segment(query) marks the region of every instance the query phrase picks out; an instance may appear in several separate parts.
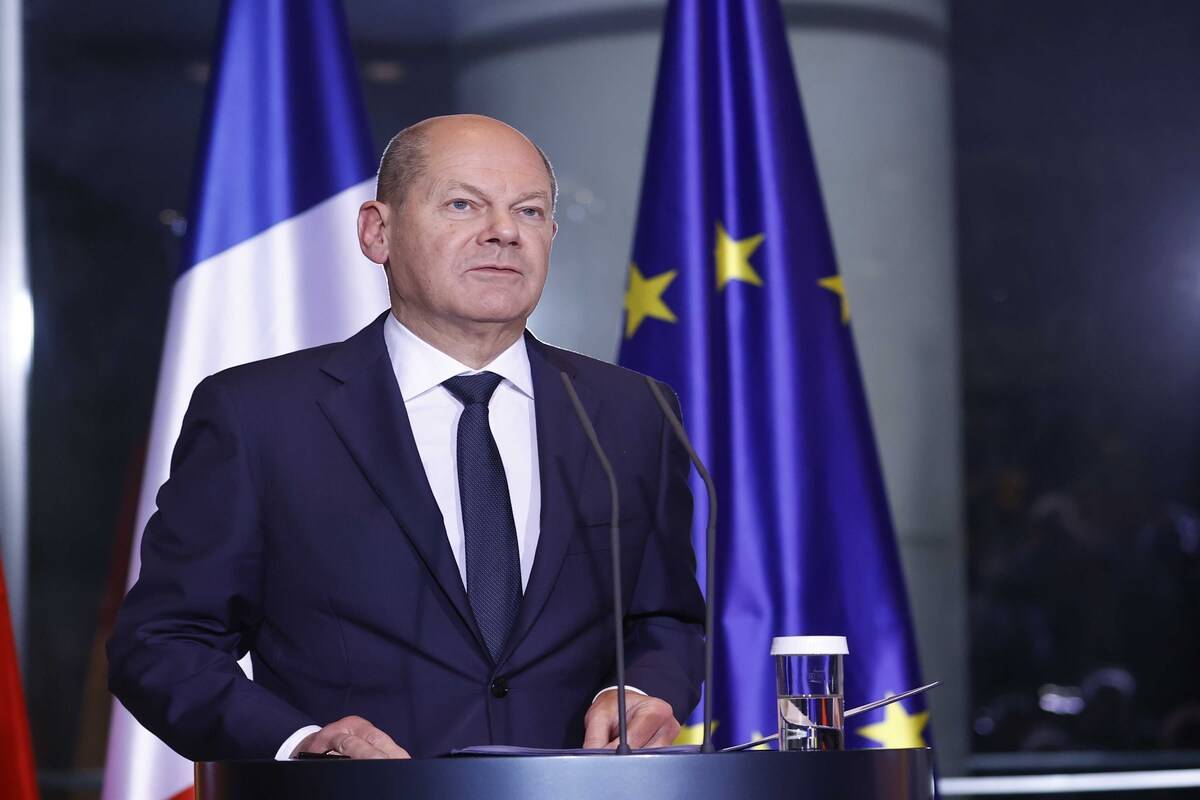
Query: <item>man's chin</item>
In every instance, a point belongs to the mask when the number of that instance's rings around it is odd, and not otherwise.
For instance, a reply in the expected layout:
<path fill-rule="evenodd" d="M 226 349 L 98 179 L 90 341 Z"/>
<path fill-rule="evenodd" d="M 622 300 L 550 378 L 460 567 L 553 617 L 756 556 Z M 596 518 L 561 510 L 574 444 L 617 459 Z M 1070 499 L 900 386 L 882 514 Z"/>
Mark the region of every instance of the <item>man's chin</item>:
<path fill-rule="evenodd" d="M 500 325 L 510 324 L 523 326 L 533 310 L 535 305 L 524 298 L 515 298 L 506 296 L 488 298 L 463 310 L 462 316 L 476 323 Z"/>

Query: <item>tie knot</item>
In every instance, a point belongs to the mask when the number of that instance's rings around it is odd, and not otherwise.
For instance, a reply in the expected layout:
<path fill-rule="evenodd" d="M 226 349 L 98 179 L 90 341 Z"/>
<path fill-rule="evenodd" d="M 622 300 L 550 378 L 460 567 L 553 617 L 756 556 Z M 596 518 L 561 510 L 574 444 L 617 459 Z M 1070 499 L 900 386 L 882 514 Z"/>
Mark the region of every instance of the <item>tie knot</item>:
<path fill-rule="evenodd" d="M 487 405 L 494 391 L 502 379 L 499 375 L 489 372 L 482 372 L 472 375 L 462 375 L 453 377 L 444 381 L 443 385 L 465 405 L 482 404 Z"/>

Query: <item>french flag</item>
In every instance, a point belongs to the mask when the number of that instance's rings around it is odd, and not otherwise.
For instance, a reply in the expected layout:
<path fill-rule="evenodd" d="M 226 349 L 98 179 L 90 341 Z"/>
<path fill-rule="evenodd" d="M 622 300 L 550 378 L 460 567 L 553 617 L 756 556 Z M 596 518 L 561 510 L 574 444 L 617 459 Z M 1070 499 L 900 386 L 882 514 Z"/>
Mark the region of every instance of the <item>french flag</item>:
<path fill-rule="evenodd" d="M 139 537 L 155 507 L 155 495 L 167 477 L 171 452 L 193 389 L 204 377 L 231 366 L 346 338 L 373 319 L 389 302 L 382 271 L 360 254 L 356 236 L 357 206 L 373 196 L 375 163 L 342 10 L 337 0 L 230 0 L 225 4 L 210 85 L 189 229 L 184 242 L 182 267 L 173 289 L 127 581 L 129 587 L 139 574 Z M 193 767 L 137 723 L 118 702 L 113 702 L 103 792 L 103 800 L 167 800 L 192 796 Z"/>

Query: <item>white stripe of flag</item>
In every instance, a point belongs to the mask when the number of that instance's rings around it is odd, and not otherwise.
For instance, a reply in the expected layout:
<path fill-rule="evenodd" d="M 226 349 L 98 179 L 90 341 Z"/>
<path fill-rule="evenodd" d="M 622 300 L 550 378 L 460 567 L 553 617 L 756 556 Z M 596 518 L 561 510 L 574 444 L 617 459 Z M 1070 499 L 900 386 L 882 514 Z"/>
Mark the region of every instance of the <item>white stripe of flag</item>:
<path fill-rule="evenodd" d="M 137 516 L 127 587 L 138 575 L 140 535 L 155 508 L 156 493 L 168 475 L 170 457 L 193 389 L 204 377 L 231 366 L 349 337 L 389 305 L 382 271 L 362 256 L 356 240 L 356 211 L 361 202 L 373 196 L 373 177 L 331 190 L 324 200 L 204 259 L 182 273 L 173 290 Z M 193 766 L 138 724 L 119 702 L 113 701 L 103 792 L 103 800 L 165 800 L 192 795 Z M 308 18 L 341 13 L 332 0 L 309 0 L 291 7 L 287 1 L 233 0 L 227 13 L 253 16 L 261 11 L 255 26 L 282 24 L 281 17 L 303 4 Z M 218 102 L 212 111 L 208 138 L 246 135 L 248 117 L 271 109 L 229 109 Z M 222 164 L 209 162 L 199 173 L 220 185 Z M 249 129 L 280 130 L 279 121 L 250 120 Z M 252 41 L 242 30 L 237 38 L 226 24 L 225 43 Z M 280 180 L 277 164 L 263 166 L 263 179 Z M 313 87 L 310 113 L 323 113 L 317 87 Z M 323 123 L 363 126 L 364 120 L 336 118 Z M 208 197 L 200 210 L 224 207 Z M 222 49 L 222 56 L 228 64 L 231 53 Z M 192 225 L 203 225 L 205 220 L 197 216 Z M 293 167 L 312 170 L 310 162 Z M 341 88 L 357 95 L 357 86 Z M 279 4 L 272 12 L 264 7 Z"/>

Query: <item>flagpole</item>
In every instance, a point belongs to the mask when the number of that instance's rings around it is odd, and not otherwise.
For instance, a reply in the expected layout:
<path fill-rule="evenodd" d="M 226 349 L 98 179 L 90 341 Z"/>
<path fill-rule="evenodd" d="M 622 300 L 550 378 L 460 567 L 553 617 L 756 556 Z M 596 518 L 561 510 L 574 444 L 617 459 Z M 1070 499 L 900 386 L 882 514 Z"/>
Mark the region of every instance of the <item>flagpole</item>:
<path fill-rule="evenodd" d="M 0 541 L 15 640 L 19 654 L 24 655 L 27 582 L 27 430 L 26 417 L 29 374 L 33 340 L 33 310 L 29 291 L 26 257 L 24 197 L 22 71 L 22 25 L 20 0 L 0 0 Z"/>

